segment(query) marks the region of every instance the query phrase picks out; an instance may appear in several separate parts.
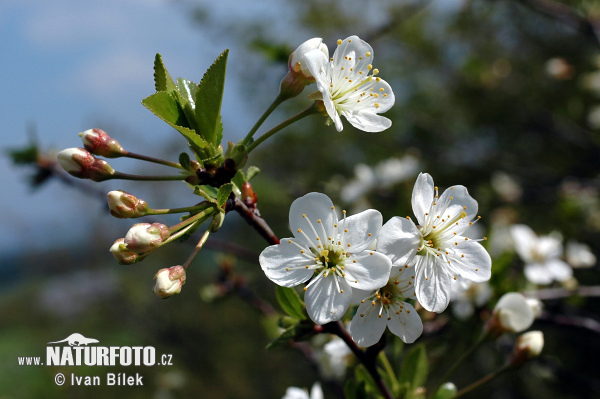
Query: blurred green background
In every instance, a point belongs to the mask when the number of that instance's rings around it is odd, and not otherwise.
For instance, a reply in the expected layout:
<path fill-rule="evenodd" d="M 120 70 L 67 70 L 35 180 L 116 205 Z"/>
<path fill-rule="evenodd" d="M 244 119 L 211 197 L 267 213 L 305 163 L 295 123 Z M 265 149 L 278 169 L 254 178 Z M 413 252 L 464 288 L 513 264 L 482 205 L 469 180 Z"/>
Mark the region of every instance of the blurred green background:
<path fill-rule="evenodd" d="M 224 137 L 237 141 L 265 109 L 275 97 L 291 51 L 308 38 L 321 36 L 333 52 L 337 39 L 356 34 L 371 44 L 380 76 L 393 87 L 397 103 L 385 116 L 394 121 L 391 129 L 374 135 L 356 130 L 347 123 L 339 134 L 320 117 L 308 118 L 277 134 L 248 160 L 263 171 L 253 182 L 261 213 L 279 237 L 288 237 L 287 214 L 292 200 L 311 191 L 323 192 L 352 212 L 373 206 L 385 217 L 412 215 L 410 197 L 417 172 L 429 172 L 441 189 L 456 184 L 464 184 L 479 203 L 480 224 L 493 257 L 491 302 L 466 321 L 454 318 L 450 310 L 434 319 L 425 314 L 426 332 L 417 342 L 425 343 L 430 363 L 429 388 L 454 360 L 475 340 L 496 299 L 505 292 L 535 289 L 523 277 L 523 262 L 501 243 L 502 228 L 514 223 L 526 224 L 542 235 L 558 230 L 565 239 L 586 243 L 596 255 L 600 253 L 600 6 L 594 1 L 507 0 L 503 1 L 391 1 L 371 2 L 318 0 L 288 1 L 266 4 L 294 21 L 292 29 L 261 19 L 260 4 L 239 6 L 254 8 L 247 18 L 222 19 L 204 2 L 174 2 L 183 19 L 210 34 L 201 38 L 226 47 L 235 42 L 240 62 L 229 62 L 227 84 L 234 81 L 237 101 L 245 106 L 241 122 L 224 119 Z M 145 198 L 153 207 L 180 207 L 197 200 L 176 183 L 148 184 L 74 182 L 71 188 L 55 177 L 39 180 L 33 196 L 43 203 L 49 186 L 60 186 L 72 205 L 68 221 L 89 227 L 63 244 L 30 251 L 26 242 L 15 251 L 1 253 L 0 398 L 152 397 L 157 398 L 280 398 L 288 386 L 310 387 L 319 377 L 318 366 L 303 349 L 284 346 L 265 351 L 274 329 L 276 317 L 266 318 L 252 303 L 252 294 L 274 305 L 274 285 L 262 274 L 256 258 L 266 244 L 237 214 L 227 215 L 226 226 L 215 235 L 191 267 L 181 295 L 160 301 L 150 291 L 156 270 L 184 262 L 194 243 L 172 244 L 133 266 L 118 266 L 107 249 L 126 232 L 132 222 L 109 217 L 102 193 L 119 188 Z M 543 356 L 465 396 L 471 398 L 600 398 L 600 370 L 594 355 L 600 352 L 600 299 L 574 295 L 545 301 L 545 314 L 531 327 L 545 332 Z M 17 366 L 17 356 L 44 356 L 46 342 L 63 339 L 75 331 L 111 346 L 154 346 L 158 353 L 173 354 L 173 367 L 74 368 Z M 485 344 L 451 380 L 460 388 L 498 368 L 512 347 L 514 336 Z M 143 373 L 144 387 L 58 387 L 53 383 L 56 372 L 96 375 L 108 372 Z M 148 146 L 149 132 L 127 132 L 128 150 L 143 136 L 145 154 L 174 159 L 185 149 L 185 141 L 156 118 L 154 130 L 173 136 L 166 145 Z M 389 184 L 354 169 L 358 163 L 373 167 L 390 158 L 413 162 L 395 168 L 404 170 L 406 176 Z M 265 123 L 264 129 L 308 106 L 307 94 L 316 89 L 312 85 L 299 97 L 285 104 Z M 591 268 L 575 270 L 570 287 L 600 285 L 598 264 Z M 118 124 L 108 118 L 94 118 L 94 123 L 120 141 Z M 322 378 L 326 398 L 340 396 L 340 381 Z M 41 225 L 35 236 L 54 242 L 52 225 Z M 44 134 L 54 134 L 46 125 L 39 134 L 40 154 L 48 151 Z M 393 360 L 402 361 L 403 346 L 394 344 Z M 138 164 L 123 163 L 132 172 L 147 172 Z M 67 147 L 80 145 L 75 131 Z M 208 66 L 220 51 L 205 55 Z M 185 78 L 199 81 L 203 71 Z M 164 58 L 172 75 L 180 76 Z M 153 89 L 149 74 L 147 94 Z M 11 168 L 6 173 L 25 173 Z"/>

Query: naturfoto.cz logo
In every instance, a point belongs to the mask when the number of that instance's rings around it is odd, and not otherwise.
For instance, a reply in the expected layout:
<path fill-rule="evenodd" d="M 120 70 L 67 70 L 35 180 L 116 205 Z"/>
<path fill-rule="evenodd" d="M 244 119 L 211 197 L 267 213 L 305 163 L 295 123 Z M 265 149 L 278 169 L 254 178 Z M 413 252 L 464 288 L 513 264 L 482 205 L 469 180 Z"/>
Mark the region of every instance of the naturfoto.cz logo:
<path fill-rule="evenodd" d="M 39 357 L 18 357 L 18 365 L 23 366 L 148 366 L 160 365 L 167 366 L 172 366 L 172 354 L 163 354 L 157 359 L 155 347 L 149 346 L 94 346 L 100 342 L 93 338 L 87 338 L 81 334 L 75 333 L 62 340 L 47 342 L 45 362 Z M 107 385 L 143 385 L 143 377 L 138 373 L 134 376 L 128 376 L 124 373 L 107 373 L 105 380 Z M 102 380 L 100 376 L 78 376 L 71 373 L 71 385 L 101 385 Z M 68 380 L 61 372 L 55 376 L 55 384 L 62 385 Z"/>

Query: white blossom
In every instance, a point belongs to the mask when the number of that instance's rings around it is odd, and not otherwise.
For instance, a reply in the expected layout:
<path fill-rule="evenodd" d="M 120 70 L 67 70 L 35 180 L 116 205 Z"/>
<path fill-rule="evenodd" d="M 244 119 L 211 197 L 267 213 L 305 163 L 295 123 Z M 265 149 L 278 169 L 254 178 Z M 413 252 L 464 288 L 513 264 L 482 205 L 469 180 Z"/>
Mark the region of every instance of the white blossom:
<path fill-rule="evenodd" d="M 301 75 L 305 78 L 315 80 L 309 69 L 306 59 L 306 54 L 313 50 L 319 51 L 327 57 L 330 55 L 326 44 L 324 44 L 321 38 L 312 38 L 303 43 L 291 54 L 288 62 L 290 71 Z"/>
<path fill-rule="evenodd" d="M 549 235 L 539 237 L 534 233 L 532 229 L 525 225 L 515 225 L 511 227 L 511 233 L 517 253 L 525 263 L 524 271 L 527 279 L 532 283 L 542 285 L 549 284 L 554 280 L 561 282 L 569 280 L 572 275 L 572 269 L 567 263 L 560 259 L 563 251 L 562 246 L 562 236 L 555 232 Z"/>
<path fill-rule="evenodd" d="M 415 273 L 414 267 L 393 267 L 390 277 L 386 285 L 364 296 L 350 325 L 349 332 L 353 340 L 359 345 L 367 347 L 373 345 L 379 341 L 386 328 L 399 337 L 406 343 L 412 343 L 422 334 L 423 328 L 422 321 L 413 306 L 405 300 L 415 298 L 415 289 L 414 285 Z"/>
<path fill-rule="evenodd" d="M 291 387 L 287 388 L 285 395 L 282 399 L 323 399 L 324 397 L 320 384 L 318 382 L 313 385 L 309 396 L 308 390 L 295 387 Z"/>
<path fill-rule="evenodd" d="M 448 305 L 451 295 L 451 281 L 461 277 L 472 282 L 479 283 L 489 280 L 491 273 L 491 258 L 479 241 L 465 236 L 465 231 L 478 220 L 477 214 L 478 208 L 477 202 L 470 196 L 465 186 L 455 186 L 448 188 L 440 197 L 430 174 L 422 173 L 418 176 L 412 195 L 412 208 L 419 224 L 418 226 L 409 218 L 394 217 L 384 225 L 378 237 L 377 250 L 391 257 L 394 266 L 414 265 L 416 273 L 416 297 L 424 308 L 433 312 L 442 312 Z"/>
<path fill-rule="evenodd" d="M 535 313 L 525 297 L 519 293 L 513 292 L 509 292 L 501 297 L 494 308 L 492 320 L 496 321 L 501 330 L 508 332 L 521 332 L 529 328 L 532 324 L 535 318 Z"/>
<path fill-rule="evenodd" d="M 567 261 L 573 268 L 584 268 L 593 267 L 596 263 L 596 257 L 591 251 L 589 246 L 585 244 L 574 241 L 569 241 L 567 244 L 565 253 Z"/>
<path fill-rule="evenodd" d="M 349 308 L 353 288 L 373 290 L 383 286 L 387 283 L 391 267 L 390 259 L 385 255 L 368 249 L 369 245 L 374 241 L 382 225 L 382 216 L 377 210 L 368 210 L 349 217 L 343 211 L 343 217 L 340 221 L 330 198 L 320 193 L 310 193 L 293 201 L 290 210 L 289 221 L 294 237 L 282 239 L 280 244 L 267 247 L 260 255 L 259 259 L 261 266 L 267 277 L 277 284 L 286 287 L 291 287 L 310 281 L 305 288 L 305 301 L 308 314 L 315 323 L 323 324 L 340 319 Z"/>
<path fill-rule="evenodd" d="M 370 45 L 356 36 L 351 36 L 343 40 L 338 40 L 338 46 L 330 60 L 319 48 L 306 53 L 305 58 L 312 76 L 316 79 L 318 89 L 328 115 L 335 124 L 337 130 L 342 131 L 343 127 L 340 115 L 344 116 L 354 127 L 367 132 L 379 132 L 391 126 L 391 120 L 377 114 L 385 112 L 393 106 L 395 99 L 392 89 L 387 82 L 376 76 L 380 72 L 372 67 L 373 51 Z"/>
<path fill-rule="evenodd" d="M 466 319 L 472 316 L 476 307 L 481 307 L 485 305 L 490 298 L 492 291 L 488 282 L 478 283 L 474 283 L 464 279 L 460 278 L 452 282 L 452 294 L 451 298 L 452 304 L 452 311 L 454 316 L 462 320 Z"/>

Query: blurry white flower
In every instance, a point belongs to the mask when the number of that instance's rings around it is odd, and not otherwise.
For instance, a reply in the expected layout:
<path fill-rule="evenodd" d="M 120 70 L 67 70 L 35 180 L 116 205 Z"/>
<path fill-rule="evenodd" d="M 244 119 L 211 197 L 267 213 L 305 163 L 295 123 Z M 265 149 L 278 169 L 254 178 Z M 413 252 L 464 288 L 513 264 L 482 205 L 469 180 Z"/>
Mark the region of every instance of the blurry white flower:
<path fill-rule="evenodd" d="M 316 80 L 327 114 L 335 124 L 337 130 L 342 131 L 343 127 L 340 115 L 344 116 L 354 127 L 367 132 L 379 132 L 391 127 L 391 120 L 377 114 L 390 110 L 396 100 L 389 84 L 380 78 L 375 76 L 380 72 L 372 67 L 373 51 L 370 45 L 356 36 L 351 36 L 344 40 L 338 40 L 338 46 L 330 60 L 319 48 L 305 54 L 309 70 Z"/>
<path fill-rule="evenodd" d="M 525 275 L 528 280 L 535 284 L 549 284 L 554 280 L 561 282 L 569 280 L 572 275 L 572 268 L 566 263 L 560 259 L 562 252 L 562 236 L 556 233 L 546 236 L 539 237 L 534 233 L 532 229 L 525 225 L 515 225 L 511 227 L 511 232 L 517 253 L 525 263 Z"/>
<path fill-rule="evenodd" d="M 500 171 L 492 173 L 491 184 L 493 188 L 504 201 L 510 202 L 514 202 L 518 201 L 521 197 L 522 193 L 522 189 L 520 185 L 512 177 L 505 173 Z"/>
<path fill-rule="evenodd" d="M 277 284 L 286 287 L 292 287 L 312 280 L 305 288 L 305 299 L 307 311 L 311 319 L 318 324 L 323 324 L 340 319 L 349 308 L 353 289 L 374 290 L 386 284 L 391 270 L 391 261 L 387 256 L 368 249 L 381 229 L 382 217 L 377 210 L 368 210 L 347 218 L 344 210 L 342 220 L 339 220 L 332 202 L 326 195 L 319 193 L 310 193 L 293 201 L 290 209 L 289 221 L 294 237 L 282 239 L 280 244 L 267 247 L 260 255 L 259 262 L 267 277 Z"/>
<path fill-rule="evenodd" d="M 543 311 L 543 304 L 539 299 L 535 298 L 526 298 L 526 302 L 530 307 L 533 313 L 534 317 L 535 318 L 539 318 L 541 315 Z"/>
<path fill-rule="evenodd" d="M 359 345 L 367 347 L 373 345 L 378 342 L 385 331 L 386 327 L 394 334 L 401 338 L 406 343 L 412 343 L 422 334 L 423 328 L 422 321 L 412 305 L 404 300 L 415 298 L 415 289 L 414 285 L 415 273 L 414 267 L 393 267 L 388 282 L 385 286 L 365 295 L 349 327 L 349 332 L 353 340 Z"/>
<path fill-rule="evenodd" d="M 323 399 L 324 397 L 320 384 L 317 381 L 312 387 L 310 395 L 306 389 L 302 389 L 295 387 L 291 387 L 287 388 L 285 395 L 282 399 Z"/>
<path fill-rule="evenodd" d="M 548 59 L 545 65 L 546 72 L 548 75 L 560 80 L 567 80 L 573 77 L 574 69 L 572 65 L 570 65 L 566 59 L 559 57 Z"/>
<path fill-rule="evenodd" d="M 591 251 L 588 245 L 581 243 L 573 241 L 568 241 L 566 248 L 566 257 L 567 261 L 572 267 L 577 268 L 586 268 L 594 266 L 596 263 L 596 257 Z"/>
<path fill-rule="evenodd" d="M 377 250 L 391 257 L 394 266 L 414 265 L 416 270 L 416 295 L 420 304 L 429 311 L 441 313 L 448 305 L 451 294 L 451 280 L 461 277 L 477 283 L 489 280 L 491 273 L 491 258 L 485 249 L 476 240 L 465 237 L 465 231 L 477 221 L 476 217 L 478 205 L 464 186 L 455 186 L 448 188 L 440 197 L 429 173 L 421 173 L 418 177 L 413 190 L 412 199 L 412 208 L 419 224 L 418 226 L 409 218 L 394 217 L 384 225 L 378 237 Z"/>
<path fill-rule="evenodd" d="M 474 283 L 464 279 L 460 278 L 452 282 L 452 295 L 451 299 L 452 303 L 452 311 L 454 316 L 462 320 L 466 319 L 472 316 L 476 307 L 481 307 L 485 305 L 490 298 L 492 291 L 488 282 L 478 283 Z"/>
<path fill-rule="evenodd" d="M 334 336 L 331 340 L 324 345 L 322 350 L 315 351 L 315 357 L 319 365 L 319 369 L 323 377 L 327 379 L 332 378 L 339 380 L 343 379 L 350 361 L 353 357 L 352 352 L 347 345 L 341 338 Z"/>
<path fill-rule="evenodd" d="M 519 366 L 529 359 L 539 356 L 543 350 L 544 342 L 544 337 L 542 331 L 530 331 L 518 337 L 514 350 L 513 356 L 511 360 L 511 364 L 516 367 Z"/>
<path fill-rule="evenodd" d="M 521 332 L 529 328 L 532 324 L 534 320 L 534 313 L 532 308 L 523 295 L 515 292 L 511 292 L 502 296 L 497 303 L 494 309 L 492 316 L 488 321 L 485 329 L 493 335 L 499 335 L 504 332 Z"/>

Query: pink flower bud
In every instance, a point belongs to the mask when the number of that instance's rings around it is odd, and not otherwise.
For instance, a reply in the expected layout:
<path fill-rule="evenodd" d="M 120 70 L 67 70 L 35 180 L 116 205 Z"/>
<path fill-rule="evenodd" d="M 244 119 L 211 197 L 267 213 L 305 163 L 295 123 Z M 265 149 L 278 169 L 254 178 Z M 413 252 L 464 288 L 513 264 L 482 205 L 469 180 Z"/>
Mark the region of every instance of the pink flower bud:
<path fill-rule="evenodd" d="M 116 191 L 110 191 L 107 195 L 111 215 L 118 218 L 135 218 L 144 216 L 148 213 L 150 209 L 148 205 L 145 201 L 138 198 L 133 195 L 120 190 Z"/>
<path fill-rule="evenodd" d="M 124 239 L 124 242 L 128 250 L 139 254 L 151 251 L 160 246 L 170 235 L 168 227 L 166 225 L 158 223 L 139 223 L 133 225 L 127 233 Z"/>
<path fill-rule="evenodd" d="M 111 245 L 110 251 L 115 258 L 119 264 L 126 265 L 132 264 L 142 260 L 145 256 L 133 252 L 128 249 L 124 242 L 124 238 L 120 238 L 113 243 L 112 247 Z"/>
<path fill-rule="evenodd" d="M 154 293 L 161 298 L 166 298 L 176 294 L 180 293 L 182 285 L 185 283 L 186 277 L 186 270 L 180 265 L 169 268 L 163 268 L 157 272 L 154 278 L 156 281 L 153 290 Z"/>
<path fill-rule="evenodd" d="M 73 176 L 80 178 L 87 178 L 96 181 L 102 181 L 107 179 L 116 172 L 106 161 L 95 158 L 91 153 L 81 148 L 69 148 L 59 152 L 57 155 L 58 160 L 63 169 Z"/>
<path fill-rule="evenodd" d="M 125 154 L 126 152 L 120 144 L 114 139 L 110 137 L 107 133 L 100 129 L 95 128 L 84 131 L 79 134 L 83 142 L 85 148 L 92 153 L 109 158 L 114 158 Z"/>
<path fill-rule="evenodd" d="M 519 366 L 526 361 L 540 355 L 543 349 L 544 343 L 544 337 L 542 331 L 529 331 L 529 332 L 522 334 L 517 340 L 511 362 L 513 366 Z"/>

